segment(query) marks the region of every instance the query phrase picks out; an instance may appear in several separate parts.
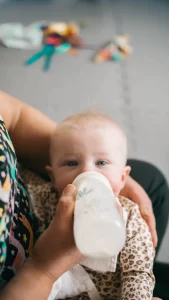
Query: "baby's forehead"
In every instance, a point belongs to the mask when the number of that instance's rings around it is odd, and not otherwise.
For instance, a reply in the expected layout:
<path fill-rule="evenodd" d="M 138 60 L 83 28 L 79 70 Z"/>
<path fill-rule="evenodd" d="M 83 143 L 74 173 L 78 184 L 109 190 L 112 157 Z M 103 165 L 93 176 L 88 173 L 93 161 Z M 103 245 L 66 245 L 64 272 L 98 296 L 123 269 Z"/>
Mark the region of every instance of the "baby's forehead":
<path fill-rule="evenodd" d="M 118 149 L 119 156 L 121 152 L 126 159 L 127 152 L 127 139 L 125 134 L 119 125 L 110 119 L 106 120 L 102 118 L 101 119 L 95 118 L 91 118 L 88 120 L 68 120 L 64 121 L 57 126 L 54 134 L 52 138 L 50 153 L 52 156 L 56 153 L 65 150 L 65 144 L 67 150 L 70 149 L 75 152 L 77 151 L 77 147 L 89 149 L 89 151 L 94 149 L 95 153 L 98 150 L 102 152 L 107 152 L 108 150 L 112 151 L 112 149 Z M 102 147 L 99 146 L 102 145 Z"/>
<path fill-rule="evenodd" d="M 56 130 L 56 132 L 53 138 L 53 144 L 59 144 L 64 142 L 68 140 L 71 142 L 71 139 L 75 141 L 78 140 L 89 141 L 90 138 L 94 137 L 94 138 L 98 137 L 100 140 L 100 142 L 108 140 L 111 141 L 111 140 L 115 140 L 118 145 L 119 143 L 121 147 L 126 146 L 126 139 L 125 135 L 120 127 L 116 126 L 116 124 L 108 122 L 100 122 L 96 123 L 90 122 L 80 123 L 69 123 L 65 122 L 67 123 L 60 124 Z"/>

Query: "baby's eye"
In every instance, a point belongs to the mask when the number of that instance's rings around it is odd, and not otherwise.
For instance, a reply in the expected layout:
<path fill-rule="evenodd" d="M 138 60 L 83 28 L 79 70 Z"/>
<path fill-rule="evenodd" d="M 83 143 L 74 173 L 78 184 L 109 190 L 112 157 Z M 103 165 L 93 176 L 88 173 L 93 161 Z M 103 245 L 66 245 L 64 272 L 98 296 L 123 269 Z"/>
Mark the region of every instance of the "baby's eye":
<path fill-rule="evenodd" d="M 68 164 L 66 165 L 71 166 L 77 166 L 79 164 L 75 161 L 70 161 L 66 163 Z"/>
<path fill-rule="evenodd" d="M 106 161 L 102 160 L 100 161 L 99 162 L 98 160 L 97 165 L 102 166 L 106 165 L 108 163 Z"/>

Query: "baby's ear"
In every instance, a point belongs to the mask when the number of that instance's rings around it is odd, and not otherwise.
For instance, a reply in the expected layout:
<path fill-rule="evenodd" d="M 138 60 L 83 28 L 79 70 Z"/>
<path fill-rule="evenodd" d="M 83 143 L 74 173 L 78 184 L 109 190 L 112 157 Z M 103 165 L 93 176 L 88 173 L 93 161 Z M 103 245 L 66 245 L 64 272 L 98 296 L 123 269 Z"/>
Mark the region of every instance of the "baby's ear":
<path fill-rule="evenodd" d="M 122 174 L 122 186 L 123 184 L 122 189 L 125 184 L 127 178 L 130 173 L 131 169 L 131 167 L 129 166 L 125 166 L 124 170 Z"/>
<path fill-rule="evenodd" d="M 52 167 L 50 166 L 46 166 L 45 169 L 48 175 L 52 182 L 53 183 L 54 183 L 54 179 Z"/>

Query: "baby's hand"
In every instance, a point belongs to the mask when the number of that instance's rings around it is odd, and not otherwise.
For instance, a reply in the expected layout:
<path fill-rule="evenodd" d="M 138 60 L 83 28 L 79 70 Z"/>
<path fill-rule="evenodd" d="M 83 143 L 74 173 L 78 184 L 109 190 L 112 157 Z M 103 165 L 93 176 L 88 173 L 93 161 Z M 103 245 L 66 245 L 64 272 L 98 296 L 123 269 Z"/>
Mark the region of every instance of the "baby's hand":
<path fill-rule="evenodd" d="M 76 194 L 76 188 L 72 185 L 68 185 L 63 192 L 61 196 L 58 204 L 56 210 L 56 214 L 54 219 L 48 228 L 40 237 L 35 245 L 32 258 L 37 268 L 40 269 L 49 277 L 54 281 L 59 277 L 65 272 L 70 269 L 84 259 L 83 255 L 79 252 L 75 245 L 73 234 L 73 220 L 74 206 Z"/>

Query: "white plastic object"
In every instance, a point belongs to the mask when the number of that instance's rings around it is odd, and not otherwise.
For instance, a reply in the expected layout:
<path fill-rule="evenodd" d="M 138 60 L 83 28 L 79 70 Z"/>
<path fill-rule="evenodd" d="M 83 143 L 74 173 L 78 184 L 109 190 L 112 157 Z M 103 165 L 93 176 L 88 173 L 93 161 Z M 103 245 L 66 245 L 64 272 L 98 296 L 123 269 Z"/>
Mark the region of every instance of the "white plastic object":
<path fill-rule="evenodd" d="M 31 24 L 28 26 L 26 26 L 20 23 L 7 23 L 3 24 L 0 24 L 0 42 L 5 46 L 8 48 L 23 49 L 36 49 L 41 47 L 42 43 L 43 36 L 42 33 L 40 29 L 40 23 L 35 23 Z"/>
<path fill-rule="evenodd" d="M 76 186 L 78 192 L 76 198 L 74 214 L 74 236 L 76 245 L 80 252 L 86 256 L 86 257 L 101 258 L 111 257 L 119 253 L 124 245 L 126 236 L 125 224 L 116 207 L 116 198 L 113 193 L 111 186 L 107 178 L 98 172 L 85 172 L 78 175 L 72 184 Z"/>

